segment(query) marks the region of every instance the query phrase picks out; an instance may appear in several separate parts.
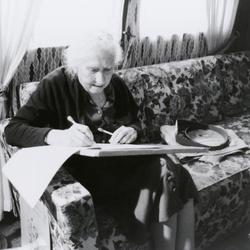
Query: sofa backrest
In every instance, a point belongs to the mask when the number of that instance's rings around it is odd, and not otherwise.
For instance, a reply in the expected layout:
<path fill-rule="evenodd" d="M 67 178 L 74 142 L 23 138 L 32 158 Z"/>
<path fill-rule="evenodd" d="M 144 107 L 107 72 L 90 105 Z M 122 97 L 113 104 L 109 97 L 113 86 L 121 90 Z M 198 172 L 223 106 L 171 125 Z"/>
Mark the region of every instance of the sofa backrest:
<path fill-rule="evenodd" d="M 143 129 L 143 142 L 149 142 L 159 141 L 159 127 L 163 124 L 173 124 L 176 119 L 183 119 L 194 120 L 206 123 L 210 123 L 221 120 L 225 115 L 233 115 L 243 112 L 243 107 L 247 107 L 247 102 L 250 91 L 250 52 L 246 51 L 224 55 L 209 56 L 205 57 L 175 62 L 132 68 L 117 71 L 117 74 L 124 78 L 139 107 L 139 116 Z M 14 88 L 13 95 L 13 111 L 16 112 L 20 106 L 24 104 L 35 89 L 40 79 L 49 72 L 62 64 L 62 53 L 64 48 L 53 48 L 39 49 L 26 55 L 13 79 L 13 84 Z"/>
<path fill-rule="evenodd" d="M 221 120 L 224 116 L 228 116 L 240 114 L 249 107 L 250 93 L 250 52 L 246 51 L 224 55 L 209 56 L 181 61 L 134 68 L 124 70 L 119 73 L 125 80 L 137 100 L 141 114 L 142 123 L 146 140 L 155 141 L 159 141 L 159 126 L 166 124 L 174 124 L 176 119 L 182 119 L 193 120 L 205 123 L 212 123 Z"/>

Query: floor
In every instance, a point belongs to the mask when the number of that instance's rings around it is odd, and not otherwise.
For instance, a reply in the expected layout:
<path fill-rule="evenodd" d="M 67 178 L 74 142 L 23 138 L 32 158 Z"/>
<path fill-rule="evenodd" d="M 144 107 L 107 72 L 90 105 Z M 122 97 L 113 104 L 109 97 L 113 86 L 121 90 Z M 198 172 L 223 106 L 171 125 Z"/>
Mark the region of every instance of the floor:
<path fill-rule="evenodd" d="M 246 224 L 248 225 L 243 226 L 235 233 L 230 236 L 226 237 L 222 237 L 209 247 L 203 250 L 250 250 L 250 224 Z M 9 249 L 11 247 L 16 247 L 20 246 L 20 225 L 19 220 L 16 219 L 12 214 L 6 213 L 5 212 L 5 217 L 3 221 L 0 222 L 0 234 L 4 235 L 7 239 Z M 0 249 L 4 249 L 1 246 L 1 240 L 0 242 Z"/>
<path fill-rule="evenodd" d="M 223 237 L 220 238 L 209 247 L 203 250 L 250 250 L 250 224 L 246 224 L 248 225 L 243 226 L 238 230 L 230 236 L 226 237 L 227 238 Z"/>
<path fill-rule="evenodd" d="M 4 213 L 4 217 L 3 221 L 0 222 L 0 234 L 5 237 L 0 237 L 2 240 L 0 242 L 0 249 L 2 249 L 6 248 L 5 244 L 7 238 L 7 246 L 8 248 L 12 247 L 16 247 L 20 246 L 20 233 L 21 235 L 20 226 L 20 221 L 10 213 Z M 5 239 L 5 240 L 2 239 L 6 238 Z"/>

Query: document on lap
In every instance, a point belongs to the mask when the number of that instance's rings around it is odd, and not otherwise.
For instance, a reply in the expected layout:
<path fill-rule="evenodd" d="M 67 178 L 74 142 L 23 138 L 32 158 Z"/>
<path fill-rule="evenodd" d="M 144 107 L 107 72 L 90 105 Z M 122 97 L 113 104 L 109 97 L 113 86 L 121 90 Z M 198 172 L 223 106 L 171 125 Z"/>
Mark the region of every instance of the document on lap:
<path fill-rule="evenodd" d="M 25 148 L 21 149 L 13 155 L 3 168 L 3 173 L 18 191 L 19 193 L 31 208 L 33 208 L 39 200 L 56 173 L 66 160 L 74 154 L 79 154 L 84 156 L 95 157 L 115 156 L 136 155 L 144 155 L 182 153 L 188 153 L 205 151 L 208 149 L 194 147 L 174 146 L 158 144 L 144 144 L 140 145 L 130 144 L 95 144 L 89 147 L 70 147 L 48 146 L 44 146 Z"/>

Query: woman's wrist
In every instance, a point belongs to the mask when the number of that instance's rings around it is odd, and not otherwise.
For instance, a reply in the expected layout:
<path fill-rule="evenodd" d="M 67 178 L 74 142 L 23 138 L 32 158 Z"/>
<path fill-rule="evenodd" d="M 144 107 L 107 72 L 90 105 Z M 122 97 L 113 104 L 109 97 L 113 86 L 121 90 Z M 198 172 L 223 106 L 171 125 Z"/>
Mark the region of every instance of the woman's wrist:
<path fill-rule="evenodd" d="M 53 129 L 49 131 L 44 139 L 44 142 L 48 145 L 59 145 L 60 143 L 58 141 L 60 130 L 56 129 Z"/>

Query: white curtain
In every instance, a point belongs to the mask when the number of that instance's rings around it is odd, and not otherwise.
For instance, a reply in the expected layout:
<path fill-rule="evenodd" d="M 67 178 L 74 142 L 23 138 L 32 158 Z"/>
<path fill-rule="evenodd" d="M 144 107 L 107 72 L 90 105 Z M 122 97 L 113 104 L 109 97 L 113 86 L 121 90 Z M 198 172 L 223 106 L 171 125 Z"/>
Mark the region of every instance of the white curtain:
<path fill-rule="evenodd" d="M 208 25 L 208 29 L 206 34 L 208 46 L 209 53 L 212 53 L 226 44 L 230 37 L 232 32 L 235 20 L 237 10 L 239 2 L 239 0 L 207 0 L 207 11 Z"/>
<path fill-rule="evenodd" d="M 32 34 L 39 11 L 39 7 L 41 3 L 41 0 L 0 0 L 0 120 L 6 117 L 6 107 L 5 92 L 11 79 L 13 76 L 29 45 Z M 7 182 L 2 178 L 1 171 L 2 166 L 0 164 L 0 219 L 1 219 L 3 210 L 11 210 L 11 203 L 9 189 Z"/>

